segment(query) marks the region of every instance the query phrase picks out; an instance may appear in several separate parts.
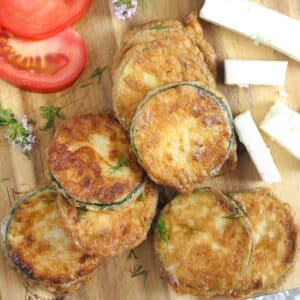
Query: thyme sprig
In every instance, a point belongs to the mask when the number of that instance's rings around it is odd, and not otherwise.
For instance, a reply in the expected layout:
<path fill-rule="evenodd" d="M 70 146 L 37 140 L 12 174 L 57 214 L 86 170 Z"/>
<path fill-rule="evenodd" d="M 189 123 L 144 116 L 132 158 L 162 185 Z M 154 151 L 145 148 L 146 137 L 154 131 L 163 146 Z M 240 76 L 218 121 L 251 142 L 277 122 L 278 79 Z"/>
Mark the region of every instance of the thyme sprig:
<path fill-rule="evenodd" d="M 68 93 L 77 89 L 82 89 L 93 85 L 94 84 L 94 80 L 97 79 L 97 84 L 100 84 L 102 76 L 104 72 L 108 67 L 106 64 L 104 67 L 100 66 L 94 69 L 90 76 L 86 79 L 80 82 L 61 95 L 60 97 L 63 97 L 68 94 Z"/>
<path fill-rule="evenodd" d="M 10 180 L 11 179 L 7 177 L 5 178 L 0 179 L 0 183 Z"/>
<path fill-rule="evenodd" d="M 133 17 L 136 13 L 137 10 L 138 0 L 112 0 L 112 4 L 113 12 L 117 18 L 118 18 L 121 20 L 129 19 Z"/>
<path fill-rule="evenodd" d="M 13 120 L 14 118 L 14 114 L 13 114 L 11 109 L 4 109 L 0 102 L 0 127 L 4 127 L 9 125 Z"/>
<path fill-rule="evenodd" d="M 98 80 L 98 82 L 96 83 L 100 84 L 103 72 L 107 69 L 107 66 L 101 67 L 102 66 L 98 67 L 93 71 L 93 72 L 89 78 L 90 79 L 92 79 L 97 78 Z"/>
<path fill-rule="evenodd" d="M 247 216 L 243 214 L 231 214 L 233 215 L 224 216 L 221 218 L 233 220 L 238 220 L 243 219 Z"/>
<path fill-rule="evenodd" d="M 134 250 L 133 248 L 132 251 L 131 249 L 127 257 L 127 260 L 134 259 L 138 259 L 138 258 Z"/>
<path fill-rule="evenodd" d="M 130 270 L 131 274 L 131 278 L 137 277 L 139 276 L 143 276 L 144 280 L 144 282 L 146 282 L 149 272 L 149 271 L 145 269 L 142 265 L 136 265 Z"/>
<path fill-rule="evenodd" d="M 88 79 L 88 81 L 80 85 L 79 88 L 82 88 L 87 87 L 93 85 L 93 81 L 94 79 L 98 79 L 97 84 L 100 84 L 103 72 L 106 70 L 107 66 L 101 67 L 102 66 L 98 67 L 92 72 L 92 73 Z"/>
<path fill-rule="evenodd" d="M 127 167 L 128 166 L 128 162 L 124 158 L 120 158 L 115 165 L 111 166 L 108 170 L 107 173 L 108 175 L 112 175 L 119 171 L 120 170 L 124 167 Z"/>
<path fill-rule="evenodd" d="M 160 240 L 165 241 L 163 242 L 168 242 L 169 238 L 168 233 L 166 226 L 166 224 L 164 216 L 160 216 L 155 226 L 155 232 Z"/>
<path fill-rule="evenodd" d="M 159 24 L 155 25 L 149 28 L 149 30 L 163 30 L 169 28 L 170 26 L 162 24 Z"/>
<path fill-rule="evenodd" d="M 80 208 L 78 209 L 79 215 L 81 218 L 85 218 L 87 214 L 88 210 L 87 212 L 87 209 L 83 208 Z"/>
<path fill-rule="evenodd" d="M 46 132 L 52 131 L 52 133 L 55 129 L 54 124 L 55 126 L 55 121 L 57 118 L 63 120 L 65 119 L 64 113 L 62 112 L 60 107 L 51 106 L 45 107 L 47 106 L 43 106 L 39 108 L 41 114 L 43 118 L 45 118 L 47 122 L 46 122 L 45 126 L 40 129 Z"/>
<path fill-rule="evenodd" d="M 43 200 L 43 203 L 47 205 L 54 203 L 55 200 L 51 199 L 45 199 L 47 200 Z"/>
<path fill-rule="evenodd" d="M 27 156 L 29 156 L 29 153 L 33 148 L 36 142 L 36 139 L 33 133 L 33 126 L 34 122 L 28 119 L 25 115 L 21 120 L 17 120 L 11 109 L 6 109 L 2 107 L 0 102 L 0 127 L 4 128 L 4 136 L 9 142 L 11 144 L 19 151 L 23 152 Z"/>
<path fill-rule="evenodd" d="M 137 201 L 144 202 L 145 202 L 145 196 L 143 192 L 137 199 Z"/>

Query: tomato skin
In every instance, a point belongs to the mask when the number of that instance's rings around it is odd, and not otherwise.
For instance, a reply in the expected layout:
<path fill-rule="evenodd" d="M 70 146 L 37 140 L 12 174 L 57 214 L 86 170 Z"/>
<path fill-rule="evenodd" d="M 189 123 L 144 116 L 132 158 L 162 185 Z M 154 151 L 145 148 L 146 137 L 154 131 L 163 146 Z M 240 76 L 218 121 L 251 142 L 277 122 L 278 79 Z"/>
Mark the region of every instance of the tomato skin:
<path fill-rule="evenodd" d="M 53 37 L 40 41 L 31 41 L 15 38 L 8 32 L 0 28 L 0 78 L 1 78 L 23 89 L 31 91 L 44 93 L 61 91 L 72 85 L 77 79 L 78 79 L 85 67 L 87 59 L 87 48 L 81 36 L 75 31 L 69 28 Z M 7 43 L 12 47 L 17 46 L 11 50 L 14 51 L 18 54 L 26 53 L 28 57 L 40 55 L 42 59 L 53 53 L 58 53 L 63 55 L 68 63 L 57 67 L 54 72 L 38 72 L 23 69 L 8 61 L 3 54 L 3 41 L 6 38 Z"/>
<path fill-rule="evenodd" d="M 73 25 L 86 13 L 92 2 L 92 0 L 0 0 L 0 25 L 7 30 L 16 36 L 32 40 L 38 40 L 50 37 L 64 30 Z"/>

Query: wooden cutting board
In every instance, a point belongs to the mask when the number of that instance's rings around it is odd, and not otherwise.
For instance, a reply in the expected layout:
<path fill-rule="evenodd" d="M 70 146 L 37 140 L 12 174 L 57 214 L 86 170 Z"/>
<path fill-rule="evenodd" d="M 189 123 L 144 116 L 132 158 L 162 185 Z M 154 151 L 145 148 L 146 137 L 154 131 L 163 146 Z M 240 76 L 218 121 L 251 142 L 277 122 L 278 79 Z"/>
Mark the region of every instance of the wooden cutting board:
<path fill-rule="evenodd" d="M 30 160 L 10 147 L 4 139 L 0 136 L 0 181 L 4 178 L 10 178 L 0 183 L 0 220 L 2 221 L 9 208 L 18 196 L 18 194 L 50 182 L 46 165 L 47 149 L 51 136 L 38 129 L 44 124 L 39 112 L 39 107 L 50 105 L 61 106 L 67 118 L 92 112 L 111 111 L 112 84 L 109 71 L 105 71 L 100 82 L 84 88 L 74 87 L 60 93 L 44 95 L 23 91 L 5 82 L 0 80 L 0 100 L 4 107 L 11 107 L 18 117 L 26 114 L 32 119 L 37 121 L 36 132 L 38 144 Z M 119 257 L 108 259 L 99 269 L 86 287 L 68 298 L 76 300 L 134 300 L 197 299 L 191 296 L 179 296 L 160 278 L 154 262 L 150 238 L 136 249 L 137 259 L 127 259 L 128 252 Z M 127 22 L 117 20 L 112 14 L 109 0 L 95 0 L 86 17 L 76 27 L 87 43 L 89 51 L 88 64 L 79 81 L 84 84 L 95 68 L 99 66 L 111 65 L 113 55 L 120 44 L 124 33 L 133 26 L 155 19 L 181 18 L 191 10 L 199 10 L 203 1 L 197 0 L 151 0 L 143 13 L 140 9 L 137 17 Z M 216 26 L 203 22 L 206 37 L 216 50 L 220 66 L 218 87 L 227 97 L 234 114 L 250 109 L 255 119 L 259 123 L 273 102 L 278 99 L 278 89 L 269 87 L 258 87 L 246 89 L 234 87 L 225 87 L 222 83 L 222 61 L 226 58 L 287 60 L 288 58 L 267 47 L 257 46 L 250 40 Z M 283 179 L 281 183 L 273 186 L 274 193 L 291 205 L 296 216 L 298 227 L 300 223 L 300 163 L 267 137 L 264 138 L 271 149 Z M 239 190 L 262 185 L 255 169 L 246 151 L 239 153 L 239 161 L 237 170 L 231 174 L 206 182 L 205 185 L 215 186 L 225 191 Z M 28 299 L 28 293 L 21 282 L 5 261 L 1 253 L 0 258 L 0 300 L 11 300 Z M 286 102 L 292 108 L 300 112 L 300 64 L 289 59 L 286 87 L 289 96 Z M 262 0 L 257 2 L 300 20 L 300 0 Z M 300 265 L 299 258 L 296 267 L 280 290 L 300 287 Z M 142 277 L 131 278 L 130 269 L 139 264 L 150 272 L 145 283 Z"/>

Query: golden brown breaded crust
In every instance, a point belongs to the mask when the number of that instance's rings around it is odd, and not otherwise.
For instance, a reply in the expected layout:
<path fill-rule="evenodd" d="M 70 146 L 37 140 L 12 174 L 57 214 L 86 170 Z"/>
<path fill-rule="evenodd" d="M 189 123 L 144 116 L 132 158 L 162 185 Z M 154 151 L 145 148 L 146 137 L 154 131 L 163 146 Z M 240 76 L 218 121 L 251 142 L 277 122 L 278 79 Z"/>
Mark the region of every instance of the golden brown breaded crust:
<path fill-rule="evenodd" d="M 194 12 L 187 15 L 184 20 L 186 27 L 180 22 L 175 20 L 153 21 L 144 24 L 140 26 L 137 26 L 127 32 L 121 46 L 117 51 L 113 58 L 112 73 L 113 82 L 116 77 L 116 72 L 126 52 L 132 47 L 136 45 L 151 42 L 160 39 L 164 39 L 179 35 L 187 35 L 191 40 L 199 49 L 203 55 L 204 60 L 212 74 L 216 77 L 217 61 L 216 55 L 212 47 L 204 38 L 202 29 L 196 12 Z"/>
<path fill-rule="evenodd" d="M 135 116 L 131 129 L 131 141 L 140 162 L 151 179 L 157 183 L 173 187 L 182 193 L 189 193 L 205 180 L 218 174 L 230 154 L 233 140 L 232 118 L 228 107 L 224 105 L 223 101 L 219 100 L 217 95 L 202 87 L 199 83 L 186 82 L 167 86 L 152 92 L 140 106 Z"/>
<path fill-rule="evenodd" d="M 280 201 L 274 197 L 268 189 L 257 189 L 255 190 L 235 193 L 231 194 L 231 197 L 242 204 L 251 223 L 253 232 L 255 239 L 255 244 L 252 261 L 249 270 L 245 276 L 235 287 L 229 294 L 238 297 L 244 297 L 255 293 L 274 289 L 280 284 L 293 265 L 295 258 L 297 247 L 297 229 L 294 218 L 291 213 L 289 205 Z"/>
<path fill-rule="evenodd" d="M 75 207 L 69 204 L 65 199 L 61 197 L 58 202 L 58 206 L 60 211 L 65 228 L 71 239 L 75 247 L 86 253 L 93 255 L 110 256 L 117 255 L 126 250 L 132 249 L 145 240 L 155 213 L 158 199 L 158 190 L 150 181 L 146 186 L 144 193 L 136 200 L 120 210 L 92 211 L 86 211 Z"/>
<path fill-rule="evenodd" d="M 238 161 L 237 150 L 237 143 L 236 138 L 234 135 L 233 142 L 231 148 L 230 154 L 227 161 L 225 163 L 217 176 L 221 176 L 225 174 L 233 171 L 236 169 Z"/>
<path fill-rule="evenodd" d="M 134 27 L 126 33 L 123 39 L 121 47 L 117 50 L 113 58 L 112 69 L 111 67 L 112 78 L 114 82 L 116 77 L 116 72 L 126 52 L 132 47 L 136 45 L 154 41 L 154 40 L 167 38 L 170 34 L 177 33 L 181 33 L 183 29 L 183 25 L 181 22 L 174 20 L 166 20 L 162 21 L 156 20 L 158 21 L 151 21 L 142 25 Z"/>
<path fill-rule="evenodd" d="M 205 62 L 207 65 L 210 71 L 216 79 L 217 75 L 217 57 L 215 52 L 211 45 L 206 41 L 203 34 L 203 30 L 199 21 L 199 20 L 197 12 L 191 12 L 185 17 L 184 22 L 185 26 L 185 30 L 188 36 L 199 49 L 203 54 Z"/>
<path fill-rule="evenodd" d="M 235 203 L 221 193 L 210 189 L 201 189 L 188 196 L 180 195 L 166 205 L 161 214 L 155 229 L 154 246 L 155 254 L 163 271 L 163 275 L 168 278 L 169 283 L 180 293 L 190 293 L 197 296 L 209 297 L 220 293 L 224 288 L 236 283 L 247 270 L 252 254 L 253 243 L 250 224 L 246 216 L 238 218 L 243 213 Z"/>
<path fill-rule="evenodd" d="M 114 85 L 113 92 L 113 106 L 115 114 L 122 125 L 128 130 L 137 107 L 151 90 L 162 86 L 166 84 L 184 81 L 200 81 L 204 86 L 215 87 L 215 82 L 213 77 L 204 61 L 202 53 L 198 49 L 184 33 L 164 39 L 162 39 L 132 47 L 126 54 L 117 72 L 117 78 Z"/>
<path fill-rule="evenodd" d="M 53 188 L 49 189 L 47 188 L 35 192 L 18 201 L 16 205 L 11 211 L 6 220 L 4 228 L 4 249 L 9 261 L 12 265 L 25 280 L 35 284 L 41 285 L 47 289 L 59 294 L 75 290 L 81 286 L 80 282 L 85 280 L 86 276 L 90 275 L 103 260 L 100 256 L 97 257 L 88 255 L 78 250 L 73 247 L 69 238 L 65 233 L 60 215 L 57 208 L 57 202 L 58 193 Z"/>
<path fill-rule="evenodd" d="M 33 298 L 33 299 L 46 300 L 53 300 L 57 299 L 57 296 L 62 297 L 68 294 L 74 293 L 75 292 L 87 284 L 90 280 L 93 274 L 93 273 L 89 274 L 82 277 L 76 281 L 75 281 L 64 286 L 63 285 L 59 286 L 60 285 L 54 286 L 45 285 L 47 284 L 39 285 L 35 284 L 33 281 L 24 279 L 24 277 L 21 277 L 22 281 L 23 280 L 26 287 Z"/>
<path fill-rule="evenodd" d="M 217 291 L 207 291 L 203 290 L 200 288 L 194 288 L 190 286 L 186 286 L 175 280 L 174 281 L 174 277 L 170 277 L 169 273 L 165 270 L 163 265 L 156 255 L 155 260 L 156 266 L 158 267 L 158 271 L 160 275 L 160 278 L 166 280 L 171 287 L 179 294 L 186 294 L 203 297 L 209 298 L 217 295 Z"/>
<path fill-rule="evenodd" d="M 50 145 L 49 152 L 49 168 L 51 173 L 55 180 L 70 197 L 82 202 L 78 205 L 75 201 L 75 205 L 84 206 L 84 204 L 108 205 L 118 203 L 118 201 L 125 199 L 139 187 L 143 181 L 144 173 L 142 169 L 139 165 L 131 148 L 129 137 L 127 133 L 113 117 L 109 115 L 102 114 L 100 115 L 87 115 L 70 119 L 65 122 L 58 130 Z"/>

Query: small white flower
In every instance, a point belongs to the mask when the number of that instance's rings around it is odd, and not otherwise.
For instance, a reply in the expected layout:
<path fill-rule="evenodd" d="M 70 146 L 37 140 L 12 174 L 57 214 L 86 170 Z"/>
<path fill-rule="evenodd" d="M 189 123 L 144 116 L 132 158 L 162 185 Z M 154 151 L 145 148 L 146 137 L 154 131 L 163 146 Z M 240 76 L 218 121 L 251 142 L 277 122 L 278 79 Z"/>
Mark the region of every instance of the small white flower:
<path fill-rule="evenodd" d="M 26 154 L 32 150 L 36 142 L 36 138 L 33 134 L 33 126 L 31 125 L 27 116 L 25 116 L 19 121 L 15 120 L 9 124 L 6 132 L 4 136 L 9 142 L 11 144 L 19 151 L 20 151 Z"/>
<path fill-rule="evenodd" d="M 136 13 L 138 4 L 137 0 L 112 0 L 113 6 L 113 11 L 116 16 L 120 19 L 123 20 L 132 18 Z"/>

